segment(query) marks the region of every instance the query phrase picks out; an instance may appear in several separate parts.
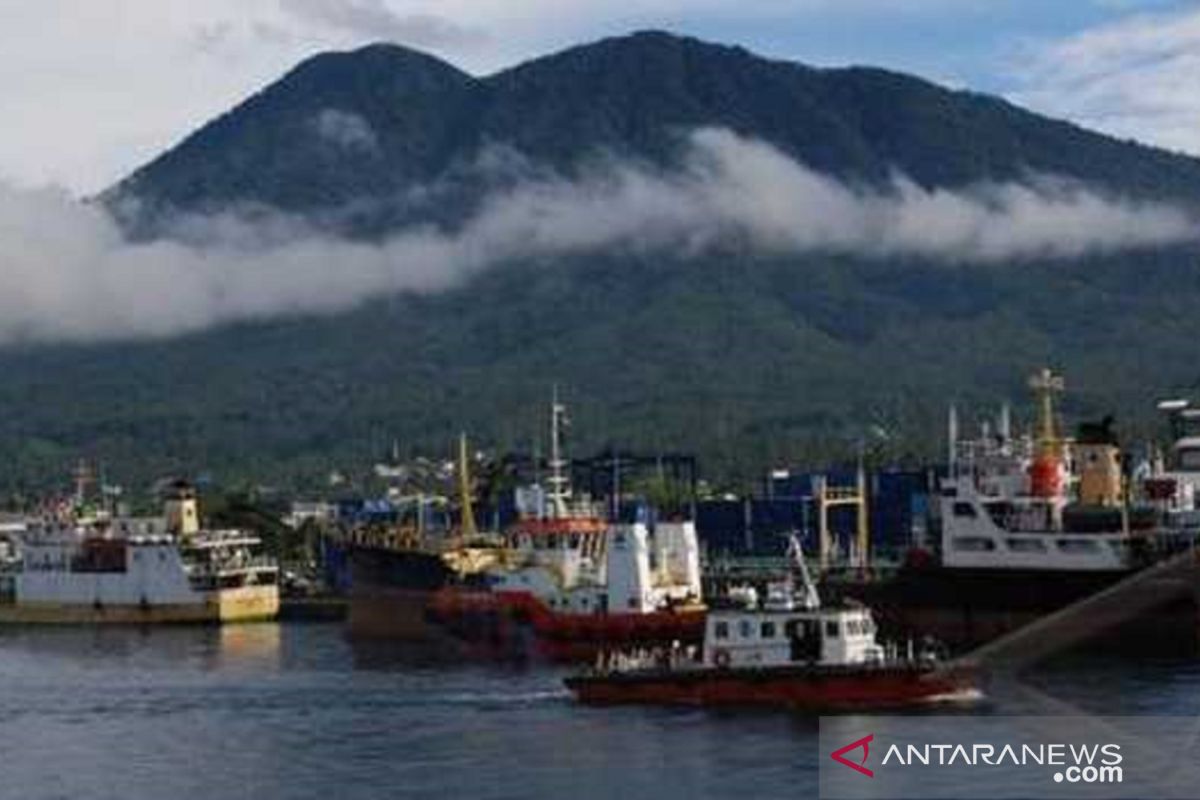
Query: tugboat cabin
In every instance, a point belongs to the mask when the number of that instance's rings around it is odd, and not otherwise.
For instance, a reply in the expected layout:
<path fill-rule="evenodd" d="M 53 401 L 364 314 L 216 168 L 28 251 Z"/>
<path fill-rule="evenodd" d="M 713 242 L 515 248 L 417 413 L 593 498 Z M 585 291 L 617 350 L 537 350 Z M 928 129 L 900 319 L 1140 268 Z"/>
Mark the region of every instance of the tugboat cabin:
<path fill-rule="evenodd" d="M 825 664 L 859 664 L 884 661 L 884 650 L 876 641 L 876 627 L 869 609 L 862 607 L 807 609 L 797 606 L 773 587 L 764 603 L 758 604 L 752 590 L 743 594 L 744 607 L 710 610 L 705 633 L 703 656 L 703 666 L 717 668 L 746 668 Z"/>

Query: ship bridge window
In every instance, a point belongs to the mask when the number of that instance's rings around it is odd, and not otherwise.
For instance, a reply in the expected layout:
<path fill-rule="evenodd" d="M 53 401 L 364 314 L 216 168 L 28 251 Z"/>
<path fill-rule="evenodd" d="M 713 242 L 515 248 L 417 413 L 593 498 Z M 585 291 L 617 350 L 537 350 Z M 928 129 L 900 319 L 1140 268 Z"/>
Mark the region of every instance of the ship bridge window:
<path fill-rule="evenodd" d="M 776 638 L 776 626 L 774 622 L 770 621 L 765 621 L 761 623 L 760 630 L 760 634 L 761 638 L 766 639 Z"/>
<path fill-rule="evenodd" d="M 988 537 L 978 536 L 957 536 L 952 539 L 952 545 L 955 550 L 966 552 L 989 552 L 996 550 L 996 542 L 992 539 Z"/>
<path fill-rule="evenodd" d="M 714 624 L 714 637 L 717 639 L 727 639 L 729 636 L 729 628 L 727 622 L 721 621 Z"/>
<path fill-rule="evenodd" d="M 1010 537 L 1006 541 L 1006 545 L 1012 552 L 1021 553 L 1043 553 L 1047 550 L 1045 543 L 1039 539 Z"/>
<path fill-rule="evenodd" d="M 839 635 L 839 623 L 834 620 L 826 621 L 825 630 L 825 636 L 831 638 L 837 638 Z"/>
<path fill-rule="evenodd" d="M 959 501 L 953 504 L 953 512 L 955 517 L 970 518 L 977 518 L 977 513 L 973 505 L 967 502 Z"/>

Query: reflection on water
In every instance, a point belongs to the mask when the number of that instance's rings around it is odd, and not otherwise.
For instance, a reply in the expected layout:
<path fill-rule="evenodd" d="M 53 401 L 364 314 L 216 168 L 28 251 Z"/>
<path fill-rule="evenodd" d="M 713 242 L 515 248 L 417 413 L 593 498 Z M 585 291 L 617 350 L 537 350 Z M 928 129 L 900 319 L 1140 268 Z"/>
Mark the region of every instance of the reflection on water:
<path fill-rule="evenodd" d="M 10 663 L 15 659 L 20 666 L 29 660 L 66 669 L 125 669 L 135 671 L 156 666 L 173 665 L 180 668 L 205 670 L 232 669 L 268 669 L 279 666 L 283 645 L 282 628 L 275 623 L 220 626 L 107 626 L 91 628 L 73 627 L 0 627 L 0 646 Z M 0 675 L 5 670 L 0 662 Z"/>
<path fill-rule="evenodd" d="M 279 666 L 282 655 L 282 627 L 277 624 L 263 623 L 259 624 L 227 625 L 218 628 L 219 642 L 215 649 L 221 665 L 236 668 L 253 668 L 270 669 Z"/>
<path fill-rule="evenodd" d="M 542 798 L 692 800 L 738 796 L 797 798 L 812 794 L 816 788 L 817 720 L 789 713 L 640 708 L 591 709 L 575 706 L 561 686 L 563 671 L 446 660 L 443 653 L 386 643 L 349 644 L 337 624 L 265 624 L 218 628 L 0 629 L 0 725 L 5 741 L 3 797 L 154 799 L 166 796 L 237 798 L 348 798 L 401 797 Z M 1118 714 L 1200 714 L 1200 673 L 1192 661 L 1084 660 L 1059 662 L 1029 679 L 1034 691 L 1085 711 Z M 972 713 L 1023 713 L 1028 699 L 999 685 L 993 698 Z"/>

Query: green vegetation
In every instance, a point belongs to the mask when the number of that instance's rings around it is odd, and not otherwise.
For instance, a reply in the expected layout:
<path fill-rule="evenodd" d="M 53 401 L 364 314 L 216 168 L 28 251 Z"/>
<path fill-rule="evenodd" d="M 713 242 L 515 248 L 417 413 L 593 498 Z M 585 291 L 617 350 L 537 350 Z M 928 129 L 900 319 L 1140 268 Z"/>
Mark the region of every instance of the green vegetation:
<path fill-rule="evenodd" d="M 394 297 L 339 316 L 245 324 L 167 341 L 14 349 L 0 353 L 0 492 L 19 496 L 57 480 L 79 456 L 102 460 L 113 480 L 137 486 L 166 473 L 212 478 L 221 484 L 326 490 L 330 471 L 361 472 L 399 440 L 402 453 L 453 456 L 456 433 L 465 429 L 479 446 L 527 451 L 545 443 L 544 416 L 551 384 L 559 383 L 573 411 L 575 453 L 612 445 L 645 451 L 696 451 L 706 476 L 732 484 L 752 482 L 772 463 L 851 459 L 864 439 L 874 461 L 911 462 L 940 455 L 945 405 L 1022 400 L 1026 374 L 1046 363 L 1067 373 L 1066 412 L 1076 418 L 1116 413 L 1122 433 L 1149 434 L 1155 398 L 1199 390 L 1200 284 L 1196 250 L 1180 249 L 1058 262 L 962 265 L 820 256 L 772 258 L 730 247 L 686 262 L 625 253 L 498 267 L 443 295 Z M 568 51 L 480 80 L 428 57 L 387 46 L 315 58 L 159 158 L 105 197 L 141 200 L 140 215 L 125 217 L 132 231 L 147 236 L 174 213 L 261 203 L 304 214 L 357 235 L 373 236 L 414 220 L 457 221 L 480 196 L 479 175 L 463 169 L 486 143 L 501 143 L 566 172 L 601 150 L 660 162 L 674 158 L 682 129 L 714 124 L 767 140 L 817 169 L 862 181 L 878 181 L 897 168 L 925 186 L 952 187 L 1040 172 L 1065 176 L 1140 197 L 1200 205 L 1200 161 L 1097 135 L 1026 112 L 993 98 L 943 89 L 915 78 L 872 69 L 815 70 L 664 34 L 643 34 Z M 313 115 L 330 108 L 362 116 L 377 134 L 375 144 L 333 153 L 312 140 Z M 434 181 L 436 190 L 412 199 L 404 191 Z"/>
<path fill-rule="evenodd" d="M 468 287 L 438 296 L 381 302 L 345 316 L 242 326 L 168 342 L 85 348 L 44 348 L 2 356 L 0 433 L 5 491 L 22 492 L 30 481 L 60 479 L 79 455 L 103 459 L 113 480 L 144 481 L 163 474 L 211 475 L 221 483 L 324 488 L 329 471 L 362 472 L 398 439 L 404 457 L 418 452 L 452 458 L 457 431 L 467 429 L 479 446 L 530 451 L 538 437 L 545 452 L 545 409 L 551 384 L 558 381 L 573 411 L 572 449 L 582 454 L 610 444 L 650 451 L 696 450 L 708 477 L 753 480 L 770 464 L 802 459 L 850 459 L 871 425 L 886 430 L 887 439 L 870 441 L 882 460 L 938 457 L 946 403 L 1022 401 L 1026 374 L 1044 362 L 1067 371 L 1066 412 L 1075 419 L 1116 412 L 1122 433 L 1149 419 L 1157 397 L 1196 389 L 1195 349 L 1200 337 L 1200 277 L 1191 254 L 1166 253 L 1071 264 L 955 268 L 823 260 L 762 261 L 745 256 L 687 264 L 636 263 L 530 265 L 494 271 Z"/>

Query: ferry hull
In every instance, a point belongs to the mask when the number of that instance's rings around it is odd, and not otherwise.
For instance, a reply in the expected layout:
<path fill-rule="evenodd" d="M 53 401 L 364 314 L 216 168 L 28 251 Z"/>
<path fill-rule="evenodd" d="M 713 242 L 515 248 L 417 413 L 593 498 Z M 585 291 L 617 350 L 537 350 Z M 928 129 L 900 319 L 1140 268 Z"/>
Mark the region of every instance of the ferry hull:
<path fill-rule="evenodd" d="M 938 670 L 924 664 L 852 667 L 790 667 L 739 669 L 661 670 L 572 676 L 563 681 L 582 703 L 597 705 L 637 704 L 706 706 L 764 706 L 808 710 L 853 710 L 900 708 L 976 696 L 972 674 L 964 670 Z"/>
<path fill-rule="evenodd" d="M 225 590 L 217 594 L 208 596 L 203 602 L 144 605 L 94 605 L 35 602 L 0 605 L 0 624 L 65 625 L 89 625 L 106 624 L 129 625 L 164 624 L 209 624 L 264 621 L 275 619 L 279 610 L 279 596 L 276 586 L 256 586 Z"/>

